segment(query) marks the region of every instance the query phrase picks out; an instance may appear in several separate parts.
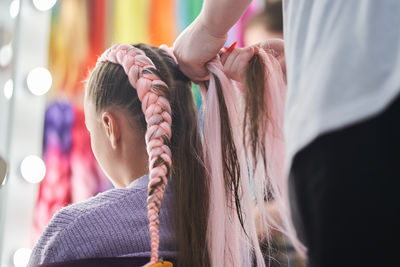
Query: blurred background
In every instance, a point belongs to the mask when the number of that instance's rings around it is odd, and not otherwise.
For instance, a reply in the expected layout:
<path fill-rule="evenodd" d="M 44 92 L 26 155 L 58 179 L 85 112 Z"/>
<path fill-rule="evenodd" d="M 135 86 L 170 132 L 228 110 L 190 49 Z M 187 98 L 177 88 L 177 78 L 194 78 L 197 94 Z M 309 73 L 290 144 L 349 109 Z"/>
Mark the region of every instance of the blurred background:
<path fill-rule="evenodd" d="M 25 266 L 32 247 L 55 212 L 67 205 L 84 200 L 112 187 L 99 168 L 91 152 L 89 136 L 84 125 L 83 104 L 84 82 L 89 71 L 94 66 L 98 56 L 113 43 L 147 43 L 158 46 L 164 44 L 171 46 L 178 35 L 200 12 L 203 0 L 0 0 L 0 225 L 0 267 Z M 282 12 L 280 1 L 254 0 L 245 15 L 230 31 L 227 46 L 238 40 L 239 46 L 252 44 L 269 38 L 282 37 Z M 199 89 L 194 84 L 193 91 L 197 104 L 201 104 Z M 269 14 L 262 10 L 266 5 L 270 5 Z M 271 8 L 278 1 L 278 9 Z"/>

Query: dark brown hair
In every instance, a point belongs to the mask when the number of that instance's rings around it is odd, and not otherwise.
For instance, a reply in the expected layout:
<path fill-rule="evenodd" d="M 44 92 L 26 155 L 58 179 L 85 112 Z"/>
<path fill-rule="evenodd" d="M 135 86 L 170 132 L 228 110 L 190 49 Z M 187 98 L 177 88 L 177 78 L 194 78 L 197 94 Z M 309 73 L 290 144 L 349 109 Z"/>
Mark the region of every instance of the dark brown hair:
<path fill-rule="evenodd" d="M 210 265 L 206 241 L 209 200 L 208 185 L 203 158 L 203 152 L 196 108 L 191 91 L 191 82 L 184 76 L 171 56 L 163 50 L 155 47 L 143 44 L 133 45 L 142 50 L 152 61 L 157 69 L 149 69 L 168 85 L 168 91 L 163 92 L 170 103 L 172 111 L 172 136 L 170 146 L 172 153 L 172 168 L 170 172 L 171 181 L 168 185 L 172 187 L 174 199 L 174 210 L 170 212 L 171 220 L 175 227 L 175 233 L 178 252 L 178 266 L 190 266 L 201 267 Z M 105 62 L 97 66 L 92 73 L 88 82 L 87 96 L 91 98 L 98 112 L 107 107 L 115 106 L 128 111 L 135 125 L 139 125 L 144 136 L 147 126 L 136 91 L 131 85 L 122 67 L 116 64 Z M 158 88 L 164 91 L 165 88 Z"/>
<path fill-rule="evenodd" d="M 267 128 L 267 123 L 269 116 L 265 102 L 265 80 L 267 75 L 265 65 L 263 60 L 259 54 L 255 54 L 250 60 L 246 70 L 245 91 L 245 111 L 243 125 L 243 137 L 244 147 L 248 147 L 251 153 L 251 157 L 253 161 L 253 173 L 254 175 L 255 168 L 258 163 L 257 160 L 261 154 L 262 157 L 262 163 L 266 172 L 266 162 L 265 151 L 266 149 L 263 140 L 266 134 Z"/>
<path fill-rule="evenodd" d="M 217 75 L 213 74 L 215 80 L 219 106 L 221 125 L 221 138 L 222 158 L 223 174 L 224 178 L 226 195 L 229 200 L 233 199 L 232 208 L 235 208 L 238 216 L 239 221 L 244 232 L 246 233 L 242 211 L 241 204 L 241 197 L 240 178 L 241 180 L 240 167 L 237 151 L 232 132 L 228 110 L 225 102 L 222 90 L 222 85 Z"/>

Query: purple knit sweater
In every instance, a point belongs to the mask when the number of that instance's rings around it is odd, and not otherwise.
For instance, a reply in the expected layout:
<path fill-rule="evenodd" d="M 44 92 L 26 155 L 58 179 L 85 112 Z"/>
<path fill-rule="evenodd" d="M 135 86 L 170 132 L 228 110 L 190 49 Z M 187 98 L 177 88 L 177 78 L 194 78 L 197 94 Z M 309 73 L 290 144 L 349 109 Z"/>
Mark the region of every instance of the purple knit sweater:
<path fill-rule="evenodd" d="M 57 212 L 43 233 L 33 250 L 28 266 L 34 266 L 40 264 L 87 258 L 135 256 L 150 256 L 150 240 L 148 228 L 147 210 L 146 206 L 148 177 L 147 175 L 135 180 L 127 189 L 112 189 L 89 199 L 83 202 L 71 205 Z M 171 207 L 170 194 L 167 190 L 163 200 L 160 215 L 160 257 L 176 257 L 176 248 L 174 240 L 168 211 Z"/>

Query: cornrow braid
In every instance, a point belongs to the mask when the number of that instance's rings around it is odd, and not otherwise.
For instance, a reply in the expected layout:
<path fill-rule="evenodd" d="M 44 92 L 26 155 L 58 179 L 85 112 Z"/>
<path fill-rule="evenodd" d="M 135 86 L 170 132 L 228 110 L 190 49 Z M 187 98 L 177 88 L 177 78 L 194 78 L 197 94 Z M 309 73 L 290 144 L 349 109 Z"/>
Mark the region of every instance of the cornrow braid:
<path fill-rule="evenodd" d="M 120 45 L 116 44 L 106 50 L 98 60 L 98 64 L 101 62 L 109 62 L 121 65 L 128 77 L 130 83 L 137 91 L 138 98 L 142 103 L 142 110 L 145 116 L 147 127 L 145 138 L 149 160 L 149 173 L 148 197 L 147 202 L 151 248 L 151 255 L 149 264 L 153 264 L 158 261 L 159 239 L 159 215 L 161 204 L 168 181 L 172 164 L 172 155 L 170 147 L 170 143 L 172 135 L 171 129 L 172 121 L 168 85 L 157 76 L 157 71 L 155 66 L 142 50 L 130 45 Z"/>

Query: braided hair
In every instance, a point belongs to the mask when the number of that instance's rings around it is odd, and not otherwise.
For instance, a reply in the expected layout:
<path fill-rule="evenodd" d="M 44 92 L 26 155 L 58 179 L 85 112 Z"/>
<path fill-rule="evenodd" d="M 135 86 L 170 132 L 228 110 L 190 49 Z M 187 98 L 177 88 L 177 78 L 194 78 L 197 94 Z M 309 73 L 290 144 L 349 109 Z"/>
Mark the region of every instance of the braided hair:
<path fill-rule="evenodd" d="M 159 236 L 159 214 L 165 190 L 169 181 L 172 179 L 175 204 L 173 214 L 175 226 L 179 266 L 209 266 L 208 254 L 206 243 L 206 232 L 208 213 L 208 188 L 204 164 L 200 133 L 195 106 L 190 88 L 190 81 L 180 71 L 173 58 L 164 50 L 144 44 L 136 45 L 114 45 L 104 52 L 90 76 L 87 88 L 87 94 L 93 101 L 98 112 L 109 106 L 117 106 L 128 111 L 134 121 L 140 125 L 144 135 L 149 159 L 149 177 L 147 206 L 148 210 L 151 255 L 150 264 L 158 262 Z"/>

